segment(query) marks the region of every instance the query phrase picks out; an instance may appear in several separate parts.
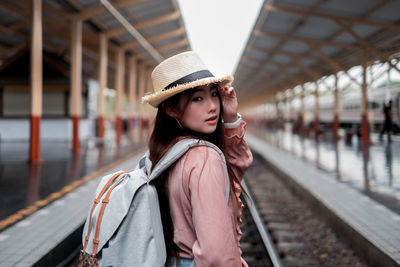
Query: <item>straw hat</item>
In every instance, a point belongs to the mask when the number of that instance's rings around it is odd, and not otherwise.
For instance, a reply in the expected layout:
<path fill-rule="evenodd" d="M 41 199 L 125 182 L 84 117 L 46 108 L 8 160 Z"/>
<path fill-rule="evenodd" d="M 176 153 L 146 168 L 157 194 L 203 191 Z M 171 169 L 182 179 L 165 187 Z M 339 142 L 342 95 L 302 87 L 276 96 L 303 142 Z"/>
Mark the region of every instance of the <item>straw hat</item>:
<path fill-rule="evenodd" d="M 230 75 L 219 77 L 215 77 L 206 67 L 196 52 L 188 51 L 189 52 L 184 52 L 171 57 L 165 60 L 155 67 L 151 75 L 154 92 L 143 96 L 141 101 L 144 103 L 148 103 L 154 107 L 158 107 L 159 104 L 168 98 L 172 96 L 188 89 L 213 83 L 217 83 L 222 87 L 230 86 L 234 78 Z"/>

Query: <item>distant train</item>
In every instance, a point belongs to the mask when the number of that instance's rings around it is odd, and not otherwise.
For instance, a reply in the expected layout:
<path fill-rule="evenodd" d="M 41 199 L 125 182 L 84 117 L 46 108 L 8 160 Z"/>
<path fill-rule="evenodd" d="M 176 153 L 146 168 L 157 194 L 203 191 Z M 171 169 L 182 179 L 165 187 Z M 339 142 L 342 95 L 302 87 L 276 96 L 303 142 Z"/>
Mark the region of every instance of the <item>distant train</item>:
<path fill-rule="evenodd" d="M 400 132 L 400 86 L 391 86 L 393 87 L 375 89 L 369 92 L 368 111 L 369 122 L 374 126 L 374 129 L 378 130 L 383 127 L 384 119 L 383 109 L 385 103 L 392 99 L 392 127 L 393 131 Z M 346 128 L 360 125 L 361 115 L 361 89 L 356 92 L 354 91 L 342 93 L 339 98 L 339 118 L 340 126 Z M 329 96 L 321 96 L 319 100 L 320 110 L 319 120 L 321 124 L 333 124 L 334 97 L 331 95 Z M 314 109 L 315 101 L 310 100 L 306 101 L 305 114 L 305 123 L 314 121 Z"/>

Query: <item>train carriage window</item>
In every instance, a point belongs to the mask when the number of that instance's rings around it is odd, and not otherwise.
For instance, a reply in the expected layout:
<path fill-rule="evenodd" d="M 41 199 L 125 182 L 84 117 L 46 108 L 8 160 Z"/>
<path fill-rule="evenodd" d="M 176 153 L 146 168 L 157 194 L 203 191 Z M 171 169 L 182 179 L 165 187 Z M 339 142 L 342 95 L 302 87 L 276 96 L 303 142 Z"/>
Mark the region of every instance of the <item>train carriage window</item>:
<path fill-rule="evenodd" d="M 379 109 L 379 103 L 378 103 L 374 101 L 369 101 L 368 104 L 368 109 L 373 109 L 371 110 L 375 109 Z"/>

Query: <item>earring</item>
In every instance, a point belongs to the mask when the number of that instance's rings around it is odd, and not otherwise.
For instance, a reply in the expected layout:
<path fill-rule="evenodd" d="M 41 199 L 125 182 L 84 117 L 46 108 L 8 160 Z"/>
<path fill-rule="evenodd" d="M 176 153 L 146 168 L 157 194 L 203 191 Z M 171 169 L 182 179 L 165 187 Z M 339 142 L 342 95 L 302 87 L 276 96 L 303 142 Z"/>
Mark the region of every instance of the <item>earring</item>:
<path fill-rule="evenodd" d="M 180 128 L 183 129 L 183 127 L 177 118 L 175 118 L 176 121 Z"/>

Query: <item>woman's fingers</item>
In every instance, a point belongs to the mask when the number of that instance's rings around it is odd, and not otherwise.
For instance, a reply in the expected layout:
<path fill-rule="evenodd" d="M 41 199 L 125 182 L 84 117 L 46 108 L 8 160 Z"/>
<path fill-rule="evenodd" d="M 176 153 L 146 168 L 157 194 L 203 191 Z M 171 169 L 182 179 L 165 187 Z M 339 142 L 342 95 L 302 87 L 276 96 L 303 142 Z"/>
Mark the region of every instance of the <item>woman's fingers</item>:
<path fill-rule="evenodd" d="M 235 91 L 233 87 L 230 87 L 229 90 L 229 94 L 233 95 L 231 96 L 236 96 L 236 95 Z"/>
<path fill-rule="evenodd" d="M 232 87 L 222 87 L 224 88 L 220 88 L 220 93 L 222 100 L 223 107 L 224 121 L 229 122 L 235 121 L 237 117 L 237 109 L 238 105 L 234 88 Z"/>
<path fill-rule="evenodd" d="M 234 88 L 232 87 L 222 87 L 224 88 L 220 88 L 222 89 L 220 90 L 222 94 L 226 95 L 224 96 L 228 96 L 230 97 L 234 96 L 235 92 L 234 93 Z"/>

